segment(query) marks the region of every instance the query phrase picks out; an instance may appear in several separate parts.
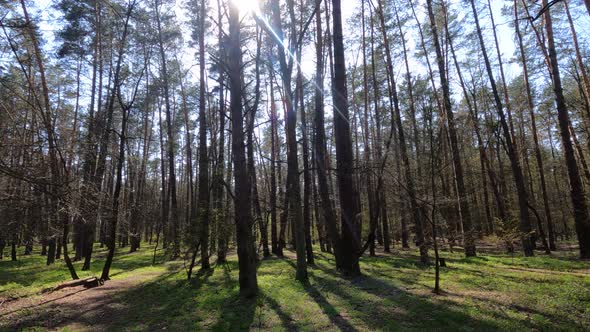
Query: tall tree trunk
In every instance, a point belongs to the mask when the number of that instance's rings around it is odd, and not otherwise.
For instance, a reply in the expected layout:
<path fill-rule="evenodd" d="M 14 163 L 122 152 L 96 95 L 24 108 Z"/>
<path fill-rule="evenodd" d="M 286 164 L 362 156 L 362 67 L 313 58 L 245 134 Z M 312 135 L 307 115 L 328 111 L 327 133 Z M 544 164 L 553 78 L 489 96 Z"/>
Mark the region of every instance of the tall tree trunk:
<path fill-rule="evenodd" d="M 453 165 L 457 192 L 459 199 L 459 206 L 464 233 L 464 252 L 467 257 L 476 256 L 476 249 L 471 217 L 471 213 L 464 181 L 464 176 L 463 167 L 460 154 L 456 126 L 450 96 L 450 90 L 447 78 L 445 64 L 439 40 L 437 25 L 431 0 L 427 0 L 428 14 L 430 21 L 432 37 L 434 43 L 441 85 L 443 92 L 444 107 L 447 123 Z"/>
<path fill-rule="evenodd" d="M 367 49 L 366 40 L 365 7 L 365 1 L 361 1 L 362 44 L 363 54 L 362 53 L 363 67 L 363 109 L 364 111 L 363 118 L 364 138 L 363 136 L 364 150 L 364 168 L 366 185 L 368 197 L 369 219 L 370 228 L 369 237 L 369 250 L 371 256 L 375 256 L 375 233 L 378 227 L 379 214 L 381 210 L 378 206 L 375 189 L 373 185 L 373 173 L 371 161 L 371 148 L 369 142 L 369 100 L 368 77 L 368 71 L 366 49 Z"/>
<path fill-rule="evenodd" d="M 375 117 L 376 135 L 375 149 L 376 153 L 376 159 L 380 161 L 383 160 L 382 141 L 382 117 L 379 105 L 380 94 L 379 85 L 377 81 L 376 68 L 375 47 L 374 20 L 370 19 L 371 41 L 371 66 L 373 89 L 374 96 L 373 97 Z M 378 206 L 381 210 L 380 216 L 383 229 L 383 243 L 385 252 L 390 252 L 391 240 L 390 238 L 389 223 L 387 215 L 387 205 L 386 194 L 384 190 L 383 171 L 381 168 L 377 181 L 376 199 Z M 406 246 L 407 248 L 407 232 L 403 232 L 406 236 L 404 237 Z M 372 7 L 369 7 L 370 17 L 374 16 L 373 15 Z M 402 219 L 403 229 L 405 225 L 405 219 Z M 391 127 L 391 134 L 395 130 Z"/>
<path fill-rule="evenodd" d="M 226 115 L 225 110 L 225 82 L 224 71 L 219 71 L 219 129 L 218 152 L 213 182 L 213 204 L 214 214 L 217 232 L 217 259 L 218 263 L 224 263 L 226 260 L 227 245 L 226 241 L 228 230 L 225 221 L 226 217 L 224 213 L 223 198 L 224 190 L 225 148 L 225 119 Z M 222 57 L 223 61 L 227 61 L 227 54 L 224 48 L 223 36 L 224 36 L 222 25 L 219 25 L 218 30 L 219 48 L 219 52 Z M 222 21 L 222 6 L 220 0 L 217 1 L 218 13 L 218 22 Z"/>
<path fill-rule="evenodd" d="M 340 268 L 344 275 L 355 276 L 360 274 L 359 258 L 358 253 L 361 246 L 356 235 L 356 219 L 360 211 L 354 199 L 356 188 L 354 184 L 354 168 L 350 121 L 348 106 L 348 96 L 346 76 L 346 67 L 343 40 L 341 5 L 341 0 L 332 0 L 333 36 L 334 64 L 334 75 L 332 87 L 333 91 L 332 95 L 334 100 L 334 130 L 337 164 L 337 175 L 339 191 L 341 215 L 341 242 L 339 250 L 341 257 Z"/>
<path fill-rule="evenodd" d="M 164 48 L 164 42 L 162 33 L 161 18 L 161 1 L 155 0 L 156 16 L 158 39 L 158 47 L 160 55 L 161 65 L 161 72 L 165 105 L 167 136 L 167 152 L 169 172 L 168 178 L 170 205 L 170 221 L 172 228 L 172 240 L 171 259 L 177 258 L 180 252 L 180 233 L 178 213 L 177 193 L 176 186 L 175 164 L 174 138 L 172 120 L 172 112 L 169 93 L 167 62 L 166 54 Z"/>
<path fill-rule="evenodd" d="M 304 103 L 304 97 L 303 76 L 301 66 L 298 66 L 297 75 L 297 88 L 299 92 L 298 97 L 299 100 L 302 129 L 302 149 L 304 186 L 303 195 L 303 221 L 305 233 L 305 241 L 307 264 L 314 264 L 314 259 L 311 234 L 311 177 L 309 161 L 309 140 L 306 113 Z M 301 48 L 300 46 L 297 55 L 298 63 L 301 63 Z"/>
<path fill-rule="evenodd" d="M 527 104 L 531 121 L 531 126 L 534 145 L 535 156 L 538 170 L 544 208 L 546 221 L 548 226 L 549 244 L 550 250 L 556 250 L 554 229 L 546 184 L 544 166 L 538 137 L 534 104 L 529 79 L 528 64 L 519 21 L 517 0 L 514 0 L 514 7 L 515 27 L 520 53 L 520 58 L 523 68 L 523 74 L 527 98 Z"/>
<path fill-rule="evenodd" d="M 53 114 L 49 96 L 49 88 L 46 80 L 44 63 L 42 57 L 41 48 L 37 39 L 36 33 L 30 20 L 25 1 L 21 0 L 21 5 L 29 38 L 33 45 L 34 57 L 37 63 L 41 80 L 42 94 L 43 99 L 38 101 L 40 107 L 39 111 L 41 115 L 42 122 L 47 135 L 50 173 L 51 184 L 49 188 L 55 202 L 50 209 L 50 213 L 57 218 L 66 221 L 62 226 L 64 235 L 65 233 L 67 239 L 68 228 L 68 216 L 64 214 L 66 210 L 65 200 L 68 193 L 69 188 L 63 188 L 62 184 L 69 184 L 68 179 L 69 174 L 65 164 L 57 158 L 60 153 L 55 132 L 55 127 L 53 121 Z M 64 255 L 64 259 L 73 280 L 78 278 L 66 251 Z M 13 253 L 13 260 L 16 260 L 15 244 L 13 239 L 12 247 Z M 49 252 L 47 257 L 51 256 L 56 257 L 54 252 L 52 256 Z M 55 237 L 52 241 L 55 243 Z"/>
<path fill-rule="evenodd" d="M 255 63 L 255 85 L 254 90 L 255 96 L 253 105 L 248 110 L 249 115 L 246 121 L 248 122 L 247 129 L 247 141 L 248 171 L 251 179 L 252 199 L 252 204 L 255 221 L 259 227 L 261 238 L 261 242 L 263 249 L 263 257 L 269 257 L 270 253 L 268 245 L 268 232 L 266 228 L 266 224 L 263 218 L 258 191 L 256 164 L 254 156 L 254 139 L 255 121 L 260 102 L 260 86 L 261 82 L 260 77 L 261 48 L 262 38 L 260 33 L 257 28 L 256 35 L 256 39 L 257 43 Z"/>
<path fill-rule="evenodd" d="M 570 121 L 568 111 L 563 92 L 559 67 L 553 33 L 553 27 L 551 14 L 548 8 L 544 14 L 547 37 L 547 44 L 550 63 L 551 65 L 549 69 L 552 77 L 558 115 L 558 119 L 564 155 L 567 168 L 571 191 L 570 193 L 574 210 L 574 217 L 577 235 L 580 248 L 580 258 L 590 258 L 590 223 L 587 205 L 580 175 L 573 148 L 568 125 Z M 547 0 L 542 0 L 543 7 L 547 6 Z"/>
<path fill-rule="evenodd" d="M 236 239 L 237 237 L 240 294 L 245 297 L 255 297 L 258 292 L 256 269 L 256 260 L 251 229 L 253 223 L 250 206 L 251 200 L 250 180 L 248 174 L 244 142 L 244 122 L 242 108 L 242 58 L 240 28 L 240 15 L 236 4 L 231 2 L 229 10 L 229 55 L 227 64 L 231 94 L 230 105 L 232 129 L 232 147 L 234 167 L 235 195 L 234 205 L 235 211 Z"/>
<path fill-rule="evenodd" d="M 103 280 L 110 280 L 109 274 L 115 251 L 116 245 L 116 234 L 119 211 L 120 200 L 119 198 L 121 190 L 123 173 L 123 168 L 125 161 L 125 148 L 127 141 L 126 137 L 128 117 L 131 109 L 131 105 L 126 106 L 121 104 L 122 112 L 122 120 L 120 137 L 119 142 L 118 160 L 116 172 L 116 178 L 114 186 L 114 192 L 112 198 L 112 203 L 111 216 L 109 224 L 109 241 L 107 257 L 102 271 L 101 278 Z M 127 16 L 130 17 L 132 7 L 131 5 Z M 119 87 L 116 88 L 118 94 L 120 94 Z"/>
<path fill-rule="evenodd" d="M 314 129 L 315 133 L 314 142 L 314 148 L 316 155 L 316 172 L 318 180 L 318 188 L 324 220 L 324 224 L 331 242 L 334 248 L 336 259 L 336 264 L 339 268 L 341 256 L 339 251 L 340 247 L 340 237 L 337 228 L 335 211 L 334 211 L 330 197 L 328 174 L 327 170 L 329 166 L 326 143 L 326 137 L 324 111 L 324 46 L 321 10 L 316 12 L 316 67 L 315 80 L 316 88 L 314 100 L 315 105 L 314 120 Z"/>
<path fill-rule="evenodd" d="M 500 122 L 502 129 L 506 146 L 517 191 L 517 196 L 519 204 L 520 218 L 520 224 L 521 240 L 525 256 L 534 256 L 533 245 L 531 238 L 531 233 L 532 229 L 529 216 L 528 197 L 524 176 L 520 163 L 518 155 L 518 151 L 515 139 L 512 134 L 504 114 L 502 102 L 499 94 L 483 38 L 477 12 L 474 1 L 471 0 L 471 6 L 475 21 L 478 37 L 488 76 L 493 93 L 496 110 L 500 118 Z"/>
<path fill-rule="evenodd" d="M 390 83 L 389 88 L 390 106 L 392 110 L 392 121 L 391 125 L 392 129 L 397 128 L 398 137 L 403 170 L 406 183 L 406 189 L 409 200 L 412 218 L 415 224 L 416 236 L 417 239 L 416 244 L 420 250 L 420 258 L 422 263 L 428 263 L 428 250 L 425 238 L 422 220 L 416 194 L 416 188 L 410 165 L 405 134 L 401 118 L 401 113 L 396 83 L 393 68 L 393 62 L 391 58 L 391 52 L 389 42 L 389 38 L 386 32 L 386 27 L 381 0 L 379 0 L 377 11 L 381 25 L 382 36 L 385 48 L 386 57 L 387 71 Z"/>
<path fill-rule="evenodd" d="M 200 17 L 199 54 L 200 61 L 199 70 L 200 74 L 199 93 L 199 177 L 198 200 L 198 219 L 201 225 L 200 234 L 201 260 L 201 265 L 202 269 L 210 269 L 209 258 L 209 161 L 207 149 L 207 131 L 206 110 L 205 54 L 205 27 L 206 9 L 205 0 L 201 0 Z"/>
<path fill-rule="evenodd" d="M 290 222 L 294 225 L 297 259 L 296 279 L 303 281 L 307 280 L 306 248 L 305 245 L 305 232 L 301 207 L 301 203 L 298 154 L 296 132 L 296 103 L 291 86 L 291 78 L 293 62 L 291 60 L 287 63 L 286 51 L 292 54 L 291 50 L 285 50 L 279 3 L 278 0 L 273 0 L 272 5 L 273 28 L 276 34 L 282 83 L 285 96 L 286 115 L 285 120 L 287 143 L 287 190 L 289 218 Z M 289 13 L 291 18 L 291 27 L 289 37 L 291 47 L 296 43 L 295 28 L 294 1 L 288 0 Z"/>
<path fill-rule="evenodd" d="M 271 115 L 270 113 L 271 129 L 271 146 L 270 175 L 271 179 L 270 190 L 271 220 L 271 245 L 272 253 L 279 256 L 279 250 L 280 244 L 278 243 L 277 224 L 277 192 L 276 169 L 277 145 L 278 143 L 276 138 L 277 134 L 278 119 L 277 118 L 276 103 L 274 95 L 274 87 L 271 75 L 270 82 L 270 101 L 271 103 L 270 107 Z"/>

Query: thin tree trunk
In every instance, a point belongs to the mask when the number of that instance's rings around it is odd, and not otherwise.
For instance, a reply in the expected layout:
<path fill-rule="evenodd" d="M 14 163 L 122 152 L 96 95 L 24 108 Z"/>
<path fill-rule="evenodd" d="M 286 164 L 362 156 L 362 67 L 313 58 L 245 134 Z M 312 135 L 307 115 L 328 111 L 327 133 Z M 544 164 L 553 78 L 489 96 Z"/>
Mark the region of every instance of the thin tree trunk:
<path fill-rule="evenodd" d="M 375 188 L 373 186 L 373 176 L 371 160 L 371 148 L 369 142 L 369 99 L 367 58 L 366 54 L 367 44 L 366 46 L 365 1 L 361 2 L 362 45 L 363 73 L 363 108 L 364 112 L 363 117 L 364 135 L 363 139 L 364 143 L 364 167 L 366 186 L 368 194 L 369 222 L 370 226 L 369 241 L 369 245 L 370 256 L 375 256 L 375 232 L 378 227 L 378 221 L 380 210 L 377 205 Z"/>
<path fill-rule="evenodd" d="M 68 170 L 63 163 L 60 168 L 60 162 L 58 158 L 59 151 L 58 142 L 55 136 L 55 129 L 49 95 L 49 90 L 46 79 L 45 73 L 45 69 L 40 46 L 38 42 L 36 33 L 30 20 L 25 1 L 21 0 L 21 4 L 29 37 L 33 45 L 35 59 L 39 68 L 39 73 L 41 78 L 42 94 L 43 100 L 38 102 L 41 109 L 39 110 L 46 133 L 48 142 L 48 148 L 51 182 L 50 190 L 56 202 L 51 208 L 51 214 L 58 218 L 65 213 L 66 208 L 65 203 L 65 195 L 64 190 L 70 190 L 62 188 L 63 183 L 68 184 Z M 66 252 L 64 258 L 73 279 L 78 279 L 75 270 Z M 68 218 L 66 214 L 63 218 L 66 222 L 63 226 L 64 239 L 67 239 Z M 12 246 L 13 254 L 12 252 L 13 260 L 16 260 L 16 253 L 14 239 L 13 240 Z M 47 254 L 49 263 L 49 255 L 55 257 L 55 252 Z M 55 237 L 52 240 L 54 248 L 55 246 Z"/>
<path fill-rule="evenodd" d="M 428 249 L 426 244 L 420 210 L 416 196 L 416 188 L 410 165 L 405 134 L 401 118 L 401 113 L 396 83 L 394 74 L 388 35 L 387 34 L 381 0 L 378 0 L 378 14 L 381 25 L 381 29 L 386 55 L 387 70 L 390 82 L 389 86 L 390 102 L 390 106 L 392 110 L 392 117 L 391 128 L 397 128 L 400 151 L 404 173 L 404 177 L 406 181 L 406 189 L 409 197 L 411 213 L 415 224 L 417 241 L 416 244 L 420 250 L 420 258 L 422 263 L 428 263 Z"/>
<path fill-rule="evenodd" d="M 427 0 L 428 14 L 431 25 L 432 38 L 434 43 L 442 90 L 443 90 L 444 108 L 447 122 L 448 132 L 451 149 L 452 160 L 454 168 L 455 179 L 459 201 L 460 214 L 463 222 L 464 238 L 464 252 L 467 257 L 476 256 L 476 249 L 473 231 L 470 209 L 464 181 L 464 176 L 463 167 L 460 154 L 456 127 L 450 96 L 449 85 L 447 79 L 445 63 L 443 57 L 439 40 L 437 27 L 431 0 Z"/>
<path fill-rule="evenodd" d="M 524 253 L 527 257 L 534 255 L 533 246 L 531 239 L 531 233 L 532 229 L 529 216 L 528 197 L 524 176 L 519 160 L 517 146 L 504 114 L 502 102 L 499 94 L 485 46 L 476 8 L 474 0 L 471 0 L 471 6 L 475 21 L 479 42 L 491 87 L 493 93 L 496 110 L 499 116 L 506 146 L 517 191 L 517 196 L 519 204 L 520 218 L 520 225 L 521 239 Z"/>
<path fill-rule="evenodd" d="M 225 79 L 224 71 L 220 71 L 219 76 L 219 140 L 217 162 L 215 169 L 213 182 L 214 188 L 213 206 L 214 212 L 214 218 L 216 219 L 217 237 L 217 263 L 225 263 L 226 259 L 227 245 L 226 240 L 228 231 L 228 227 L 225 222 L 226 216 L 224 212 L 225 210 L 223 205 L 225 157 L 225 119 L 226 115 L 225 110 Z M 227 61 L 227 54 L 224 48 L 223 39 L 224 34 L 222 25 L 218 26 L 219 51 L 222 56 L 224 61 Z M 220 0 L 217 1 L 218 11 L 218 22 L 222 21 L 222 6 Z"/>
<path fill-rule="evenodd" d="M 270 174 L 271 178 L 270 191 L 271 219 L 271 247 L 272 253 L 279 256 L 280 245 L 278 241 L 277 226 L 277 183 L 276 179 L 277 147 L 278 142 L 276 138 L 277 134 L 277 118 L 276 103 L 274 95 L 274 87 L 271 75 L 270 82 L 270 101 L 271 103 L 270 108 L 271 112 L 270 116 L 271 126 L 271 157 Z"/>
<path fill-rule="evenodd" d="M 158 45 L 161 61 L 161 72 L 165 104 L 167 135 L 167 152 L 169 172 L 168 182 L 169 186 L 170 210 L 170 220 L 172 228 L 172 235 L 173 245 L 171 251 L 171 259 L 177 258 L 180 252 L 180 233 L 178 213 L 177 193 L 176 186 L 174 139 L 172 124 L 172 113 L 169 92 L 167 61 L 162 33 L 161 20 L 161 1 L 155 0 L 157 30 L 158 36 Z"/>
<path fill-rule="evenodd" d="M 296 279 L 303 281 L 308 280 L 307 272 L 305 238 L 305 232 L 301 207 L 298 154 L 296 132 L 296 103 L 291 86 L 292 59 L 287 64 L 286 51 L 292 53 L 291 50 L 285 50 L 285 46 L 283 42 L 283 32 L 280 11 L 280 6 L 278 0 L 274 0 L 272 3 L 273 28 L 277 36 L 277 44 L 281 76 L 285 100 L 286 111 L 285 122 L 287 142 L 287 196 L 289 216 L 290 223 L 294 224 L 297 259 Z M 296 43 L 295 29 L 294 0 L 288 0 L 288 7 L 291 20 L 290 45 L 292 46 Z"/>
<path fill-rule="evenodd" d="M 209 173 L 209 162 L 207 144 L 206 100 L 205 69 L 205 24 L 206 10 L 205 0 L 201 0 L 200 11 L 199 58 L 200 58 L 199 65 L 200 78 L 199 91 L 199 163 L 198 214 L 198 219 L 201 225 L 200 234 L 201 258 L 201 265 L 202 269 L 206 269 L 210 268 L 209 259 Z"/>
<path fill-rule="evenodd" d="M 527 94 L 527 104 L 531 121 L 531 126 L 534 145 L 535 156 L 538 170 L 543 202 L 544 206 L 545 216 L 548 225 L 549 245 L 550 250 L 556 250 L 554 229 L 547 189 L 545 177 L 544 165 L 541 152 L 538 136 L 534 106 L 531 89 L 529 81 L 528 64 L 519 22 L 517 0 L 514 0 L 514 7 L 515 27 L 520 53 L 520 57 L 523 67 L 523 74 L 526 92 Z"/>
<path fill-rule="evenodd" d="M 305 242 L 307 263 L 314 265 L 314 260 L 311 232 L 311 183 L 312 179 L 310 171 L 309 158 L 309 141 L 308 130 L 305 107 L 304 106 L 304 98 L 303 77 L 301 67 L 298 65 L 297 82 L 299 93 L 299 99 L 302 128 L 302 150 L 304 183 L 303 204 L 303 220 L 305 232 Z M 298 53 L 298 62 L 301 62 L 301 47 Z"/>

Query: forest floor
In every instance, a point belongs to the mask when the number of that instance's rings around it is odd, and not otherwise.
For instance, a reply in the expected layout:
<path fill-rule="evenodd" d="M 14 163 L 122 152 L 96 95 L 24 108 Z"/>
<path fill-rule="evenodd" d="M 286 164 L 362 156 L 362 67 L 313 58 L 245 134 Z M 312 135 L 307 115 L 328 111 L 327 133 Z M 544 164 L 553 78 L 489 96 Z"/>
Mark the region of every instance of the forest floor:
<path fill-rule="evenodd" d="M 259 297 L 249 300 L 239 299 L 237 256 L 230 255 L 228 264 L 214 265 L 207 271 L 197 271 L 192 281 L 187 283 L 184 261 L 164 262 L 163 251 L 159 252 L 156 265 L 151 266 L 153 247 L 145 245 L 140 251 L 129 255 L 126 248 L 118 250 L 111 272 L 112 280 L 99 287 L 88 289 L 77 287 L 42 293 L 43 289 L 56 286 L 70 278 L 62 261 L 48 268 L 40 255 L 20 256 L 18 262 L 0 261 L 0 330 L 57 331 L 101 330 L 118 331 L 170 330 L 174 331 L 197 330 L 232 331 L 243 330 L 332 331 L 416 330 L 433 329 L 456 330 L 590 330 L 590 263 L 576 259 L 576 250 L 564 250 L 548 256 L 538 252 L 531 258 L 494 253 L 481 253 L 475 258 L 463 258 L 461 252 L 442 251 L 448 266 L 441 269 L 442 295 L 433 295 L 434 267 L 419 265 L 417 250 L 394 250 L 392 254 L 378 253 L 377 257 L 363 257 L 361 261 L 362 277 L 344 280 L 335 269 L 332 255 L 317 252 L 315 265 L 309 268 L 310 283 L 303 285 L 294 279 L 295 270 L 294 253 L 288 252 L 288 259 L 271 258 L 262 261 L 258 269 Z M 81 276 L 100 275 L 105 249 L 98 249 L 91 271 L 80 272 Z"/>

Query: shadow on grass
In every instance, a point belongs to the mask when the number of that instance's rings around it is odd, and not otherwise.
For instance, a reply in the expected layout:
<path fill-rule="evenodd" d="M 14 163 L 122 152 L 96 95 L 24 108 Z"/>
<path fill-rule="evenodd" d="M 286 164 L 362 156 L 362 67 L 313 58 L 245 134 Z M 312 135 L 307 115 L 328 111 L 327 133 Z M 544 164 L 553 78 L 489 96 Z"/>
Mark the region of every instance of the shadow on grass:
<path fill-rule="evenodd" d="M 42 322 L 49 328 L 64 326 L 66 318 L 61 317 L 60 311 L 77 314 L 71 320 L 82 322 L 98 330 L 150 330 L 165 329 L 173 331 L 198 330 L 229 331 L 276 328 L 275 322 L 262 319 L 265 312 L 274 312 L 280 321 L 280 328 L 291 331 L 307 328 L 312 318 L 304 317 L 301 322 L 293 320 L 302 306 L 289 306 L 289 299 L 270 294 L 305 294 L 306 303 L 316 303 L 320 309 L 313 308 L 323 321 L 342 331 L 417 329 L 469 330 L 534 329 L 563 328 L 577 328 L 575 315 L 567 317 L 537 308 L 529 309 L 525 300 L 514 304 L 502 303 L 501 299 L 461 295 L 453 292 L 442 296 L 430 295 L 426 281 L 432 274 L 432 268 L 419 265 L 417 254 L 403 252 L 401 256 L 387 255 L 362 258 L 363 277 L 345 280 L 335 268 L 334 256 L 318 252 L 316 265 L 309 268 L 310 283 L 300 288 L 296 285 L 291 293 L 272 292 L 274 287 L 293 287 L 289 274 L 294 276 L 295 264 L 292 259 L 269 259 L 262 262 L 259 269 L 259 276 L 272 276 L 273 283 L 262 288 L 258 297 L 251 299 L 240 299 L 237 279 L 238 265 L 235 257 L 225 264 L 217 264 L 211 269 L 197 271 L 189 284 L 182 268 L 169 266 L 167 273 L 104 301 L 103 308 L 87 307 L 82 310 L 74 306 L 54 308 L 50 305 L 40 308 L 40 312 L 18 327 L 31 327 Z M 480 280 L 492 277 L 506 278 L 503 275 L 492 276 L 477 268 L 478 261 L 484 268 L 497 259 L 481 257 L 473 260 L 472 264 L 458 265 L 445 271 L 450 278 L 462 274 Z M 151 264 L 151 256 L 130 256 L 120 255 L 118 268 L 125 271 Z M 514 312 L 540 316 L 555 322 L 542 325 Z M 131 263 L 127 259 L 140 261 Z M 460 297 L 462 302 L 453 301 Z"/>
<path fill-rule="evenodd" d="M 295 321 L 283 310 L 281 308 L 280 304 L 276 300 L 269 296 L 263 293 L 259 295 L 260 300 L 258 302 L 258 306 L 259 310 L 263 310 L 264 306 L 261 305 L 261 303 L 267 303 L 272 310 L 276 313 L 280 320 L 282 325 L 286 331 L 297 331 L 299 330 L 297 326 Z M 263 328 L 260 320 L 258 326 L 259 329 Z"/>
<path fill-rule="evenodd" d="M 331 305 L 325 297 L 317 288 L 310 284 L 305 286 L 306 290 L 309 294 L 319 306 L 322 310 L 325 315 L 329 318 L 333 325 L 337 326 L 341 331 L 358 331 L 351 323 L 344 318 L 333 305 Z"/>
<path fill-rule="evenodd" d="M 352 318 L 361 320 L 371 329 L 405 329 L 409 328 L 430 329 L 444 328 L 449 329 L 463 329 L 469 327 L 481 330 L 496 330 L 500 327 L 493 322 L 475 318 L 463 312 L 452 303 L 448 302 L 436 303 L 425 297 L 418 296 L 382 280 L 366 275 L 344 282 L 340 282 L 340 276 L 329 270 L 321 269 L 327 275 L 321 276 L 317 274 L 312 277 L 316 285 L 321 285 L 322 292 L 312 288 L 307 289 L 311 295 L 324 311 L 341 330 L 354 331 L 352 326 L 342 325 L 341 318 L 333 318 L 333 312 L 331 308 L 326 309 L 325 295 L 329 294 L 341 298 L 346 305 L 352 307 Z"/>

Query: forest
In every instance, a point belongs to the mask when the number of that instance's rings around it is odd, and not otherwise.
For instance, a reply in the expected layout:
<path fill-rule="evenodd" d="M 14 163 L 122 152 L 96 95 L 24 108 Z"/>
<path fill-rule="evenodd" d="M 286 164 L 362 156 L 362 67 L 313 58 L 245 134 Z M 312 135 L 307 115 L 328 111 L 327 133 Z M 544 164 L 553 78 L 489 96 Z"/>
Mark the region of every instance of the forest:
<path fill-rule="evenodd" d="M 586 331 L 590 329 L 590 202 L 585 191 L 590 184 L 590 44 L 590 0 L 0 0 L 0 331 L 91 331 L 198 330 L 233 331 L 545 330 Z"/>

